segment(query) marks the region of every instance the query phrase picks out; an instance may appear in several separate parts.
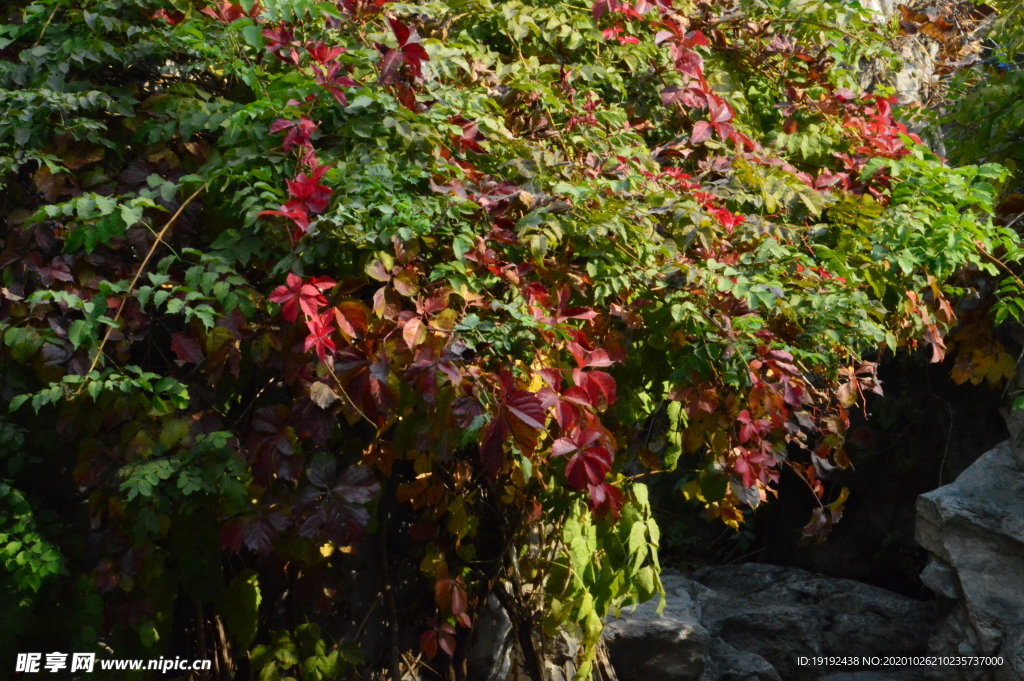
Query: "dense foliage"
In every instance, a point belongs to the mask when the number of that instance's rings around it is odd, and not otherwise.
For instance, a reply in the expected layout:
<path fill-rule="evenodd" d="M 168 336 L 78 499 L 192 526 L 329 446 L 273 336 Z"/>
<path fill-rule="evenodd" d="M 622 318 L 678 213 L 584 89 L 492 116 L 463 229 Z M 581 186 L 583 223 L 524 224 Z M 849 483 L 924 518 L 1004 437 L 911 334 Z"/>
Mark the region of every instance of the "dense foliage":
<path fill-rule="evenodd" d="M 544 632 L 570 630 L 582 640 L 578 677 L 588 676 L 606 613 L 659 595 L 658 532 L 641 477 L 682 468 L 681 493 L 733 527 L 770 496 L 783 466 L 803 477 L 819 504 L 804 533 L 819 540 L 841 515 L 846 493 L 829 498 L 820 480 L 847 464 L 848 410 L 880 388 L 869 358 L 882 351 L 925 347 L 938 362 L 961 307 L 988 323 L 993 282 L 1017 256 L 1017 236 L 990 218 L 1005 171 L 998 165 L 950 167 L 904 127 L 885 79 L 896 62 L 889 22 L 841 0 L 599 1 L 588 7 L 556 0 L 339 1 L 37 0 L 17 4 L 0 30 L 0 166 L 3 228 L 0 396 L 5 404 L 0 467 L 0 658 L 27 649 L 91 650 L 116 657 L 212 657 L 221 677 L 326 679 L 411 665 L 464 679 L 471 628 L 493 594 L 515 623 L 520 662 L 533 679 L 543 678 Z M 962 375 L 999 381 L 1013 371 L 1012 357 L 960 341 L 981 358 Z M 1017 316 L 1014 278 L 996 312 Z M 882 75 L 864 91 L 868 62 Z"/>

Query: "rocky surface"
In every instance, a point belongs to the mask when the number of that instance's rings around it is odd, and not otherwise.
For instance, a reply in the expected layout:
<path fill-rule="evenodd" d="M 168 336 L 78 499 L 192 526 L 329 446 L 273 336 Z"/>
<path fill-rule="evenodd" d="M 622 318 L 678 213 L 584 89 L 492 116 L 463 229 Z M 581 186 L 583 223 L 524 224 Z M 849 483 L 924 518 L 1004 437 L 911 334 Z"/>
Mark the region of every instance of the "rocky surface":
<path fill-rule="evenodd" d="M 918 501 L 917 540 L 932 555 L 921 579 L 938 596 L 941 618 L 929 645 L 931 653 L 947 655 L 1002 656 L 1006 662 L 1001 666 L 945 669 L 933 676 L 952 681 L 1021 681 L 1024 677 L 1024 450 L 1014 443 L 1020 441 L 1020 425 L 1010 422 L 1013 438 L 985 454 L 953 482 L 921 496 Z"/>
<path fill-rule="evenodd" d="M 507 614 L 500 604 L 496 596 L 492 594 L 488 598 L 485 608 L 478 618 L 472 631 L 469 650 L 467 654 L 467 671 L 468 677 L 477 681 L 504 681 L 510 673 L 513 639 L 512 624 Z"/>
<path fill-rule="evenodd" d="M 657 603 L 647 603 L 606 623 L 605 636 L 612 662 L 620 681 L 814 681 L 835 671 L 798 664 L 798 657 L 819 655 L 924 654 L 933 617 L 931 605 L 858 582 L 823 577 L 797 569 L 760 564 L 704 568 L 688 578 L 674 573 L 662 576 L 668 598 L 661 618 L 656 615 Z M 843 676 L 828 681 L 878 681 L 899 676 L 880 676 Z M 905 680 L 922 676 L 903 670 Z"/>
<path fill-rule="evenodd" d="M 939 46 L 938 42 L 926 36 L 902 36 L 895 47 L 903 62 L 903 68 L 895 74 L 893 84 L 901 104 L 921 103 L 926 100 L 934 73 Z M 898 12 L 898 5 L 902 4 L 896 0 L 861 0 L 861 6 L 887 19 Z M 867 73 L 873 75 L 876 69 L 868 68 Z"/>

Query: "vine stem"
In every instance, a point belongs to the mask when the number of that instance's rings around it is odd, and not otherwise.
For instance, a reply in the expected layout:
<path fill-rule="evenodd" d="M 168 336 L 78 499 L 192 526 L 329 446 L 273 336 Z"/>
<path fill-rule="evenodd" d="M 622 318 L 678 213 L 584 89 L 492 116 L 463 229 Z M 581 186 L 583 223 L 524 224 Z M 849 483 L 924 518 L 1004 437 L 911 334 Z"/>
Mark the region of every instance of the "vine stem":
<path fill-rule="evenodd" d="M 352 409 L 373 427 L 378 432 L 375 439 L 380 437 L 381 427 L 371 419 L 357 406 L 352 398 L 348 394 L 340 380 L 330 365 L 324 362 L 324 364 L 334 381 L 341 395 Z"/>
<path fill-rule="evenodd" d="M 1004 269 L 1023 290 L 1024 288 L 1024 281 L 1010 269 L 1010 267 L 1000 259 L 988 252 L 981 243 L 976 243 L 976 247 L 978 248 L 979 252 Z"/>
<path fill-rule="evenodd" d="M 46 20 L 42 28 L 38 37 L 33 45 L 33 48 L 37 47 L 40 43 L 44 36 L 47 29 L 51 23 L 54 17 L 60 6 L 59 4 L 56 4 Z"/>
<path fill-rule="evenodd" d="M 805 476 L 804 472 L 799 469 L 793 462 L 787 460 L 787 464 L 793 471 L 801 481 L 803 481 L 811 492 L 819 506 L 820 509 L 824 509 L 825 505 L 819 497 L 813 486 Z"/>
<path fill-rule="evenodd" d="M 130 295 L 159 245 L 170 228 L 176 221 L 187 206 L 210 184 L 208 180 L 182 203 L 168 221 L 164 225 L 154 241 L 135 274 L 129 286 L 127 295 Z M 107 328 L 106 332 L 97 349 L 86 374 L 90 373 L 96 368 L 105 346 L 118 322 L 127 301 L 127 296 L 118 307 L 112 323 Z"/>

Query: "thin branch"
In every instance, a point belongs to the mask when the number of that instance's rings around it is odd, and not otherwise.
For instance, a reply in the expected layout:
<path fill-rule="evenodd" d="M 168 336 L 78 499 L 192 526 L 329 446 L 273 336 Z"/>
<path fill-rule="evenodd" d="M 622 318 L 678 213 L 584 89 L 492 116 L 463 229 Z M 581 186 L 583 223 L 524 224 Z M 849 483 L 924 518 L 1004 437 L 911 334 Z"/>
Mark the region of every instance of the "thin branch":
<path fill-rule="evenodd" d="M 381 427 L 371 419 L 358 407 L 354 401 L 348 394 L 343 385 L 331 366 L 325 362 L 324 365 L 334 380 L 340 394 L 346 400 L 349 405 L 356 413 L 370 424 L 377 432 L 378 437 L 381 431 Z"/>
<path fill-rule="evenodd" d="M 59 3 L 55 5 L 53 9 L 44 24 L 42 28 L 38 37 L 33 45 L 33 48 L 37 47 L 40 43 L 47 29 L 51 23 L 56 13 L 60 7 Z"/>
<path fill-rule="evenodd" d="M 998 258 L 988 252 L 980 243 L 976 243 L 979 252 L 1004 269 L 1023 290 L 1024 288 L 1024 281 L 1010 269 L 1008 265 Z"/>
<path fill-rule="evenodd" d="M 170 228 L 189 204 L 208 186 L 209 181 L 200 187 L 182 203 L 156 236 L 155 240 L 136 272 L 129 286 L 127 295 L 131 294 L 157 248 Z M 127 297 L 119 305 L 112 324 L 108 326 L 105 334 L 99 345 L 86 374 L 91 373 L 96 367 L 103 352 L 104 348 L 117 324 L 127 301 Z"/>

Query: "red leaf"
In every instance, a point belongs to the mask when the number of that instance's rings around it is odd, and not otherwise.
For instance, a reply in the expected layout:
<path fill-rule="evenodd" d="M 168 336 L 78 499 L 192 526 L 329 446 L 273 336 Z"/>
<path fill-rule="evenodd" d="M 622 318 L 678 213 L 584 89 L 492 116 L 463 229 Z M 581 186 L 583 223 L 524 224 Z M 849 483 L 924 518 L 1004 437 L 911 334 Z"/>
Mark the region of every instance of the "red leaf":
<path fill-rule="evenodd" d="M 272 124 L 269 130 L 269 134 L 275 134 L 285 130 L 289 130 L 283 144 L 283 149 L 286 153 L 291 150 L 294 146 L 310 146 L 310 135 L 319 126 L 307 117 L 303 116 L 299 121 L 291 121 L 284 119 L 279 119 Z"/>
<path fill-rule="evenodd" d="M 438 648 L 438 632 L 433 628 L 422 633 L 419 641 L 420 649 L 426 656 L 428 660 L 432 660 L 436 656 Z"/>
<path fill-rule="evenodd" d="M 504 445 L 510 434 L 510 429 L 504 417 L 500 415 L 495 416 L 485 430 L 481 444 L 481 462 L 484 472 L 493 479 L 500 473 L 504 460 Z"/>
<path fill-rule="evenodd" d="M 705 121 L 698 121 L 694 125 L 690 140 L 692 144 L 699 144 L 711 138 L 713 134 L 713 129 L 709 123 Z"/>
<path fill-rule="evenodd" d="M 361 338 L 366 332 L 368 328 L 368 314 L 365 306 L 361 303 L 353 301 L 346 301 L 339 304 L 334 310 L 335 318 L 340 330 L 350 337 L 356 339 Z"/>
<path fill-rule="evenodd" d="M 424 48 L 419 44 L 420 38 L 415 29 L 412 29 L 392 17 L 387 19 L 396 37 L 402 57 L 416 77 L 421 77 L 421 62 L 430 60 Z"/>
<path fill-rule="evenodd" d="M 176 354 L 179 361 L 198 364 L 202 361 L 204 356 L 200 345 L 198 341 L 190 337 L 180 333 L 173 333 L 172 338 L 171 349 Z"/>
<path fill-rule="evenodd" d="M 483 409 L 477 400 L 468 396 L 460 396 L 452 403 L 452 412 L 457 424 L 460 428 L 469 428 L 472 424 L 475 418 L 483 413 Z"/>
<path fill-rule="evenodd" d="M 357 87 L 358 83 L 344 72 L 344 65 L 338 62 L 334 62 L 325 70 L 321 67 L 313 67 L 316 74 L 316 80 L 318 84 L 327 88 L 339 103 L 343 106 L 347 106 L 347 100 L 345 94 L 340 88 Z"/>
<path fill-rule="evenodd" d="M 416 360 L 406 369 L 406 376 L 427 402 L 433 404 L 436 400 L 438 389 L 438 374 L 443 374 L 454 386 L 458 386 L 462 380 L 461 371 L 450 361 L 452 358 L 447 351 L 443 357 L 438 357 L 436 348 L 431 344 L 420 344 L 416 351 Z M 459 416 L 456 410 L 463 405 L 458 401 L 466 398 L 459 398 L 453 406 L 453 413 L 459 420 Z M 469 427 L 467 424 L 460 427 Z"/>
<path fill-rule="evenodd" d="M 608 374 L 601 371 L 583 371 L 576 369 L 573 373 L 573 378 L 577 385 L 587 391 L 591 402 L 596 407 L 602 409 L 609 405 L 614 404 L 617 399 L 615 380 Z"/>
<path fill-rule="evenodd" d="M 566 479 L 568 484 L 577 489 L 586 489 L 588 485 L 595 485 L 600 483 L 611 468 L 613 457 L 610 451 L 604 447 L 592 447 L 585 450 L 579 451 L 570 458 L 566 466 Z"/>
<path fill-rule="evenodd" d="M 518 390 L 512 390 L 507 394 L 504 405 L 508 415 L 508 422 L 514 442 L 526 453 L 532 452 L 536 447 L 539 431 L 543 429 L 544 411 L 536 394 Z"/>
<path fill-rule="evenodd" d="M 451 596 L 451 603 L 450 605 L 452 613 L 457 616 L 466 613 L 468 602 L 466 594 L 463 588 L 457 583 L 452 585 Z"/>
<path fill-rule="evenodd" d="M 375 498 L 380 490 L 371 469 L 361 465 L 347 467 L 339 475 L 337 461 L 333 456 L 321 455 L 315 458 L 307 474 L 309 484 L 301 490 L 295 505 L 297 511 L 306 518 L 297 534 L 302 537 L 325 537 L 339 544 L 353 543 L 360 540 L 370 519 L 368 511 L 362 506 Z"/>
<path fill-rule="evenodd" d="M 456 646 L 456 642 L 453 636 L 446 631 L 442 630 L 438 634 L 438 642 L 443 651 L 453 657 Z"/>
<path fill-rule="evenodd" d="M 282 315 L 286 321 L 293 322 L 297 319 L 299 307 L 299 301 L 302 284 L 302 279 L 297 275 L 289 273 L 286 279 L 287 283 L 276 288 L 267 299 L 274 302 L 282 305 Z"/>
<path fill-rule="evenodd" d="M 272 548 L 272 542 L 278 533 L 286 528 L 289 524 L 288 518 L 275 511 L 261 513 L 238 520 L 222 527 L 220 531 L 220 543 L 223 548 L 236 552 L 240 552 L 243 546 L 263 555 L 269 554 Z"/>
<path fill-rule="evenodd" d="M 403 61 L 403 54 L 401 50 L 395 50 L 378 44 L 378 49 L 383 51 L 383 57 L 381 61 L 380 70 L 379 82 L 384 83 L 391 82 L 396 71 Z"/>
<path fill-rule="evenodd" d="M 504 460 L 503 447 L 510 434 L 521 451 L 528 453 L 536 448 L 539 431 L 544 428 L 545 410 L 539 394 L 517 389 L 511 371 L 505 370 L 499 374 L 499 382 L 501 399 L 495 411 L 494 417 L 485 432 L 481 444 L 481 457 L 484 471 L 493 477 L 497 475 Z"/>
<path fill-rule="evenodd" d="M 688 34 L 686 41 L 690 46 L 694 46 L 698 45 L 703 46 L 709 46 L 710 44 L 707 38 L 699 29 Z"/>
<path fill-rule="evenodd" d="M 277 56 L 280 60 L 284 61 L 284 57 L 280 54 L 282 49 L 293 44 L 293 32 L 283 24 L 281 27 L 276 29 L 270 28 L 263 29 L 262 36 L 270 41 L 263 49 Z M 276 132 L 272 125 L 271 134 Z M 275 125 L 280 122 L 279 120 Z"/>
<path fill-rule="evenodd" d="M 590 308 L 578 307 L 569 307 L 568 303 L 571 295 L 568 287 L 563 287 L 558 294 L 558 306 L 555 318 L 556 323 L 561 323 L 569 319 L 575 319 L 592 320 L 597 316 L 597 312 Z"/>
<path fill-rule="evenodd" d="M 292 121 L 285 119 L 278 119 L 272 123 L 268 131 L 271 134 L 276 134 L 282 131 L 297 125 L 297 121 Z"/>
<path fill-rule="evenodd" d="M 411 36 L 411 31 L 406 25 L 395 19 L 389 17 L 387 20 L 393 31 L 397 40 L 399 47 L 404 46 Z"/>
<path fill-rule="evenodd" d="M 308 213 L 304 208 L 298 207 L 289 208 L 285 205 L 281 205 L 281 210 L 273 211 L 261 211 L 258 216 L 269 215 L 276 215 L 288 218 L 294 222 L 299 230 L 304 233 L 308 230 L 309 224 Z"/>
<path fill-rule="evenodd" d="M 696 52 L 691 50 L 683 49 L 677 46 L 673 46 L 674 62 L 677 70 L 681 73 L 700 80 L 703 76 L 703 67 L 704 63 L 702 57 Z"/>
<path fill-rule="evenodd" d="M 339 56 L 346 51 L 343 47 L 328 47 L 324 42 L 311 42 L 307 44 L 306 48 L 312 60 L 320 64 L 334 61 Z"/>
<path fill-rule="evenodd" d="M 334 316 L 330 311 L 318 316 L 313 316 L 307 320 L 307 326 L 310 332 L 305 341 L 303 350 L 307 352 L 314 348 L 321 362 L 327 363 L 326 355 L 336 353 L 335 343 L 330 337 L 334 332 L 333 323 Z"/>
<path fill-rule="evenodd" d="M 405 62 L 410 65 L 410 69 L 417 78 L 422 77 L 421 63 L 425 61 L 429 61 L 429 57 L 425 49 L 419 43 L 410 43 L 403 47 L 402 51 Z"/>
<path fill-rule="evenodd" d="M 176 11 L 169 11 L 165 9 L 159 9 L 152 16 L 153 19 L 161 19 L 170 25 L 176 25 L 184 20 L 185 16 L 183 13 Z"/>
<path fill-rule="evenodd" d="M 711 124 L 718 123 L 723 123 L 733 119 L 734 115 L 730 106 L 725 100 L 714 95 L 709 101 L 710 117 Z"/>
<path fill-rule="evenodd" d="M 288 193 L 293 198 L 285 204 L 284 209 L 288 210 L 303 209 L 309 213 L 320 213 L 325 210 L 329 202 L 332 191 L 328 186 L 317 183 L 330 166 L 317 166 L 308 177 L 305 173 L 301 173 L 293 180 L 287 181 Z"/>
<path fill-rule="evenodd" d="M 574 358 L 579 368 L 598 367 L 606 367 L 611 366 L 614 362 L 609 356 L 606 350 L 600 348 L 590 351 L 586 350 L 583 346 L 575 342 L 569 342 L 568 347 Z"/>
<path fill-rule="evenodd" d="M 565 456 L 587 448 L 603 436 L 599 431 L 592 429 L 588 429 L 575 432 L 569 437 L 560 438 L 553 443 L 552 448 L 552 456 Z"/>
<path fill-rule="evenodd" d="M 623 495 L 620 489 L 608 483 L 597 485 L 588 486 L 588 504 L 596 520 L 600 521 L 609 515 L 615 519 L 620 518 Z"/>
<path fill-rule="evenodd" d="M 223 0 L 214 8 L 207 7 L 199 10 L 204 14 L 216 19 L 222 23 L 229 24 L 246 16 L 245 11 L 240 5 L 234 4 L 227 0 Z"/>
<path fill-rule="evenodd" d="M 299 308 L 308 318 L 317 315 L 320 307 L 325 306 L 328 302 L 321 292 L 328 290 L 338 284 L 328 277 L 314 277 L 305 282 L 297 275 L 289 273 L 286 280 L 286 284 L 278 287 L 269 295 L 268 300 L 282 305 L 282 315 L 286 321 L 293 322 L 297 319 Z"/>
<path fill-rule="evenodd" d="M 435 600 L 440 610 L 449 611 L 454 615 L 458 615 L 466 612 L 468 601 L 461 576 L 454 579 L 446 578 L 438 580 L 435 584 Z"/>
<path fill-rule="evenodd" d="M 804 391 L 801 385 L 786 380 L 784 398 L 785 402 L 791 406 L 798 407 L 802 405 Z"/>
<path fill-rule="evenodd" d="M 592 408 L 596 405 L 590 394 L 585 388 L 578 386 L 572 386 L 563 392 L 560 399 L 582 406 Z"/>
<path fill-rule="evenodd" d="M 580 410 L 576 407 L 564 401 L 559 401 L 555 406 L 555 417 L 556 421 L 563 432 L 571 431 L 579 425 L 581 418 Z"/>

